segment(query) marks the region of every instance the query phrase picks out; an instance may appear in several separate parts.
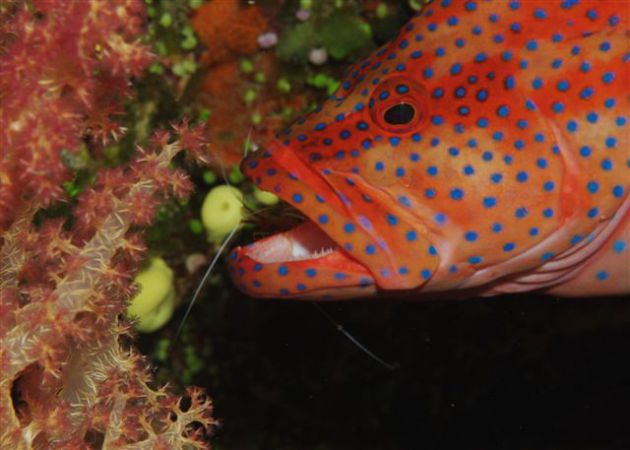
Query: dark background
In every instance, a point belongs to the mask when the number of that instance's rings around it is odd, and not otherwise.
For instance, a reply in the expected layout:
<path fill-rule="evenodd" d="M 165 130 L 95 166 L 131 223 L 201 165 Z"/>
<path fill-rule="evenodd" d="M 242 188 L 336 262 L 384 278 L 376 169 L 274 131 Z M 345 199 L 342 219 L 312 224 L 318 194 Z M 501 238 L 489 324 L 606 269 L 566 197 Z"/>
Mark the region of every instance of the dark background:
<path fill-rule="evenodd" d="M 561 299 L 534 294 L 451 301 L 400 302 L 386 299 L 320 304 L 323 309 L 363 344 L 386 361 L 401 365 L 393 372 L 375 362 L 343 336 L 312 304 L 287 300 L 269 301 L 248 299 L 234 291 L 209 289 L 186 324 L 187 333 L 160 371 L 176 375 L 185 367 L 183 349 L 190 344 L 203 355 L 203 366 L 192 379 L 193 383 L 207 388 L 215 403 L 215 414 L 222 422 L 212 441 L 218 449 L 495 449 L 630 449 L 630 301 L 620 298 Z"/>

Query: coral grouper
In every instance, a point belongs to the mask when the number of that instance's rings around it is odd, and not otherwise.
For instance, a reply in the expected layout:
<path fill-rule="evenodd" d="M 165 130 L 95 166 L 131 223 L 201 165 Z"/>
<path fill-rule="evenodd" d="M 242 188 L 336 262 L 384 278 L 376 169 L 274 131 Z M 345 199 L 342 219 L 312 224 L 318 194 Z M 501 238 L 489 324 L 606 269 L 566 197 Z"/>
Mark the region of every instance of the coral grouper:
<path fill-rule="evenodd" d="M 352 68 L 336 95 L 280 136 L 276 142 L 244 159 L 243 170 L 254 182 L 302 211 L 310 220 L 296 228 L 233 250 L 230 267 L 236 284 L 251 296 L 317 299 L 363 297 L 397 291 L 419 299 L 440 291 L 452 295 L 483 295 L 540 290 L 564 297 L 630 293 L 630 157 L 628 116 L 630 105 L 630 2 L 626 0 L 473 1 L 435 0 L 405 26 L 397 38 Z"/>

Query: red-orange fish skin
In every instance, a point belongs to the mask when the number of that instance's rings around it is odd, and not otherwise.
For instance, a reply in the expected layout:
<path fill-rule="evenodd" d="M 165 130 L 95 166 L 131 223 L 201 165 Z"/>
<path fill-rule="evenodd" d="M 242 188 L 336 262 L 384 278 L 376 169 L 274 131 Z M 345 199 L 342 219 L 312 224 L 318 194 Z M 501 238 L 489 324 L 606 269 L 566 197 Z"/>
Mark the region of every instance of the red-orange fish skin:
<path fill-rule="evenodd" d="M 338 92 L 315 112 L 295 124 L 266 149 L 253 153 L 243 163 L 243 171 L 263 189 L 274 192 L 301 211 L 324 233 L 323 237 L 308 227 L 234 250 L 230 267 L 236 286 L 255 297 L 356 298 L 388 291 L 410 291 L 414 293 L 475 291 L 486 295 L 551 288 L 560 295 L 578 295 L 583 285 L 592 294 L 630 292 L 630 267 L 622 265 L 628 258 L 630 151 L 627 117 L 630 106 L 630 1 L 583 0 L 523 1 L 441 1 L 434 1 L 404 27 L 397 38 L 354 67 Z"/>

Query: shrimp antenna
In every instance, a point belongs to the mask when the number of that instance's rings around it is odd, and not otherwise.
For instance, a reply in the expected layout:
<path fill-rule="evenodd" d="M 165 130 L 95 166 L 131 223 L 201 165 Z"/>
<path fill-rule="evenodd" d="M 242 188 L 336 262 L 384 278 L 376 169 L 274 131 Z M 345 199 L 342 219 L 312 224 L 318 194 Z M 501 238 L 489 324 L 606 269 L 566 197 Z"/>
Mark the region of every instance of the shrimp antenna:
<path fill-rule="evenodd" d="M 375 354 L 362 344 L 353 336 L 341 325 L 334 320 L 319 304 L 315 303 L 311 303 L 330 323 L 334 325 L 336 329 L 340 332 L 357 347 L 367 355 L 374 360 L 387 369 L 391 371 L 399 369 L 400 367 L 399 363 L 396 362 L 392 364 L 387 362 Z"/>
<path fill-rule="evenodd" d="M 198 284 L 177 329 L 170 345 L 168 354 L 170 355 L 183 330 L 184 325 L 196 301 L 209 277 L 229 243 L 235 235 L 238 229 L 238 225 L 231 230 L 231 231 L 225 239 L 214 256 L 210 264 L 206 270 L 201 280 Z"/>

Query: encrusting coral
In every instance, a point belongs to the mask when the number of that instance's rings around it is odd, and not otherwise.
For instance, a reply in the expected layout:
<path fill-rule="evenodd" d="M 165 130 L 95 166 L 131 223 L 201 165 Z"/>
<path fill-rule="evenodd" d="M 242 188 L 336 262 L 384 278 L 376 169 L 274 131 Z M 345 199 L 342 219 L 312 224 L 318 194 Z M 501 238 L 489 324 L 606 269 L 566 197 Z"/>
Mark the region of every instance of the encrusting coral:
<path fill-rule="evenodd" d="M 2 25 L 0 84 L 3 106 L 0 130 L 2 153 L 0 161 L 0 293 L 0 448 L 15 449 L 208 449 L 206 436 L 214 424 L 210 400 L 201 391 L 191 388 L 183 399 L 153 385 L 147 363 L 129 345 L 129 325 L 122 316 L 134 290 L 131 281 L 146 250 L 138 230 L 152 221 L 155 206 L 169 196 L 185 197 L 192 188 L 185 174 L 171 166 L 172 159 L 185 148 L 189 157 L 203 163 L 205 146 L 200 129 L 184 123 L 174 126 L 173 132 L 157 132 L 126 166 L 98 171 L 95 182 L 80 195 L 70 217 L 48 218 L 39 211 L 66 199 L 62 185 L 73 176 L 63 160 L 83 147 L 96 154 L 124 131 L 116 120 L 130 91 L 130 79 L 141 76 L 152 56 L 138 40 L 144 19 L 141 0 L 119 0 L 114 8 L 107 0 L 75 1 L 34 1 L 3 4 L 0 14 Z"/>

